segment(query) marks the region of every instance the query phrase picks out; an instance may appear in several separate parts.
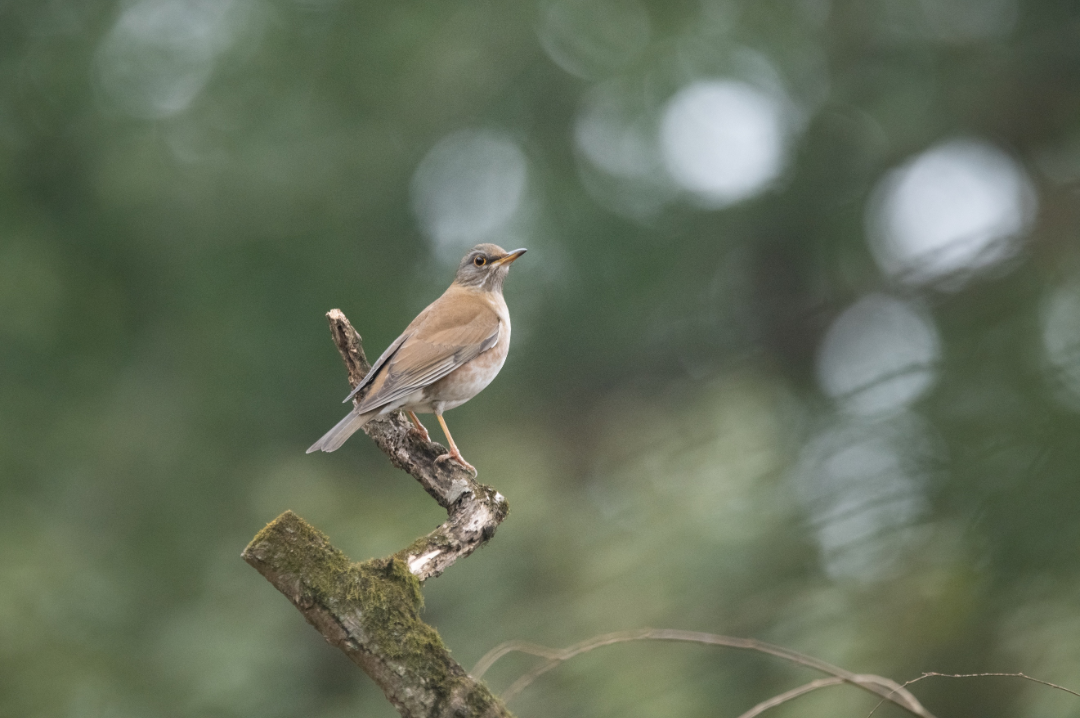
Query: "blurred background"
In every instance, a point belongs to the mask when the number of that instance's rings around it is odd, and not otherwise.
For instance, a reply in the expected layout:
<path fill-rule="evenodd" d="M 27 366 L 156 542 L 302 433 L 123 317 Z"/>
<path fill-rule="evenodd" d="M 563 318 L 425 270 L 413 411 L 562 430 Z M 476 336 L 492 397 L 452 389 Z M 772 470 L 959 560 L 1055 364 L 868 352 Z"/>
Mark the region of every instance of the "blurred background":
<path fill-rule="evenodd" d="M 447 416 L 464 454 L 509 500 L 513 511 L 490 545 L 426 586 L 426 614 L 466 668 L 504 639 L 563 646 L 606 631 L 653 626 L 751 636 L 902 681 L 925 672 L 1019 671 L 1080 690 L 1080 5 L 1073 0 L 452 0 L 0 0 L 0 714 L 11 717 L 395 716 L 379 691 L 238 556 L 253 534 L 291 507 L 357 560 L 394 553 L 444 518 L 435 503 L 361 435 L 330 456 L 303 451 L 343 415 L 347 381 L 322 315 L 343 308 L 375 357 L 446 286 L 463 251 L 480 240 L 529 249 L 505 285 L 515 331 L 508 363 L 490 389 Z M 727 717 L 816 676 L 769 658 L 691 645 L 629 644 L 596 651 L 544 676 L 510 705 L 522 717 Z M 1018 679 L 921 681 L 914 691 L 939 716 L 1080 717 L 1080 699 Z M 774 711 L 775 716 L 865 716 L 877 701 L 849 688 L 831 688 Z M 518 656 L 488 673 L 497 691 L 534 663 Z"/>

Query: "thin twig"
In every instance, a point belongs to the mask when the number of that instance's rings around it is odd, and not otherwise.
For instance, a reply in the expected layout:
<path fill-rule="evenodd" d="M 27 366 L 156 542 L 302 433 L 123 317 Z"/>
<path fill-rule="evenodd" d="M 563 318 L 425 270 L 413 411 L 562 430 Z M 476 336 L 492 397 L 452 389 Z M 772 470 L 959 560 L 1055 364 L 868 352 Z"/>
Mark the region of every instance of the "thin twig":
<path fill-rule="evenodd" d="M 888 679 L 877 676 L 864 676 L 855 674 L 821 660 L 792 650 L 753 639 L 739 638 L 707 633 L 666 629 L 642 629 L 600 635 L 563 649 L 555 649 L 521 641 L 513 641 L 502 644 L 493 649 L 478 662 L 470 673 L 478 679 L 501 657 L 512 652 L 522 652 L 548 659 L 520 677 L 502 693 L 502 700 L 507 701 L 530 684 L 537 678 L 563 662 L 579 655 L 604 646 L 634 641 L 649 640 L 688 642 L 722 646 L 768 654 L 828 674 L 895 704 L 921 718 L 933 718 L 932 714 L 904 687 Z"/>
<path fill-rule="evenodd" d="M 1080 693 L 1060 685 L 1029 676 L 1021 672 L 1012 673 L 1000 672 L 990 672 L 966 674 L 949 674 L 934 672 L 924 672 L 921 676 L 907 681 L 903 684 L 903 688 L 930 677 L 959 678 L 1000 677 L 1011 677 L 1020 678 L 1055 689 L 1060 690 L 1080 698 Z M 880 706 L 887 700 L 883 697 L 882 701 L 877 704 L 866 718 L 871 718 Z"/>
<path fill-rule="evenodd" d="M 910 680 L 903 685 L 906 686 L 930 677 L 961 678 L 988 677 L 1015 677 L 1020 678 L 1065 692 L 1080 698 L 1080 693 L 1057 684 L 1029 676 L 1021 672 L 1011 673 L 997 672 L 993 672 L 969 674 L 947 674 L 935 672 L 924 672 L 920 677 Z"/>
<path fill-rule="evenodd" d="M 755 718 L 769 709 L 818 689 L 846 683 L 843 679 L 836 677 L 818 679 L 773 697 L 756 705 L 752 708 L 739 716 L 738 718 Z"/>

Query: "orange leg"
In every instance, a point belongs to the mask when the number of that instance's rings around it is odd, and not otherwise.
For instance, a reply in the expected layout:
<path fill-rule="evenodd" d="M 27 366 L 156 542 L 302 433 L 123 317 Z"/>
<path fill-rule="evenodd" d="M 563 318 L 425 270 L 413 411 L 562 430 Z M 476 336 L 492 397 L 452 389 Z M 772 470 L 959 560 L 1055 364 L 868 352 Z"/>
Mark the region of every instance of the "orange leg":
<path fill-rule="evenodd" d="M 415 426 L 415 430 L 426 443 L 431 441 L 429 433 L 420 421 L 414 412 L 408 410 L 408 414 Z"/>
<path fill-rule="evenodd" d="M 446 460 L 452 459 L 470 471 L 475 477 L 478 471 L 462 457 L 455 443 L 443 418 L 441 413 L 436 413 L 436 416 L 450 445 L 450 453 L 442 455 L 436 459 L 436 463 Z"/>

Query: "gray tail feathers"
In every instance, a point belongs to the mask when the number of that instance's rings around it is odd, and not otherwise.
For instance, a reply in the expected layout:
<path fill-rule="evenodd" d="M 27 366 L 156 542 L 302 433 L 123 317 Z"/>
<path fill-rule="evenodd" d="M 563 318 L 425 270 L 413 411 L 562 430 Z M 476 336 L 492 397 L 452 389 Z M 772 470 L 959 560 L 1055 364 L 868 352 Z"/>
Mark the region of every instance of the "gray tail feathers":
<path fill-rule="evenodd" d="M 319 450 L 326 452 L 331 452 L 337 449 L 354 433 L 361 428 L 378 413 L 377 411 L 360 414 L 354 409 L 308 449 L 306 453 L 312 453 Z"/>

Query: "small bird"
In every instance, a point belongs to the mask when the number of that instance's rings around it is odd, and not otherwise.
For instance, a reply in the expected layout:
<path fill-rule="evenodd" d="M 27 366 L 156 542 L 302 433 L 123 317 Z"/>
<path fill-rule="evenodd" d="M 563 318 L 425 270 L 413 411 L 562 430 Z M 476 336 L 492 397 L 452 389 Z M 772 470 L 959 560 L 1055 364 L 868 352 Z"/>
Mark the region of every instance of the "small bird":
<path fill-rule="evenodd" d="M 306 451 L 332 452 L 337 449 L 355 432 L 373 418 L 398 410 L 406 410 L 425 441 L 431 438 L 415 413 L 435 413 L 450 445 L 450 452 L 437 458 L 437 462 L 452 459 L 476 475 L 476 469 L 462 457 L 442 416 L 444 412 L 461 405 L 483 390 L 498 374 L 507 356 L 511 332 L 510 316 L 502 293 L 503 283 L 513 262 L 525 253 L 525 248 L 509 252 L 493 244 L 479 244 L 466 254 L 459 265 L 454 281 L 444 294 L 423 310 L 381 355 L 364 378 L 344 401 L 348 402 L 363 389 L 369 389 L 360 404 Z"/>

